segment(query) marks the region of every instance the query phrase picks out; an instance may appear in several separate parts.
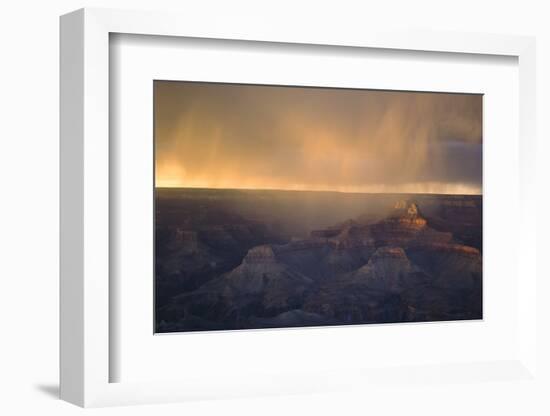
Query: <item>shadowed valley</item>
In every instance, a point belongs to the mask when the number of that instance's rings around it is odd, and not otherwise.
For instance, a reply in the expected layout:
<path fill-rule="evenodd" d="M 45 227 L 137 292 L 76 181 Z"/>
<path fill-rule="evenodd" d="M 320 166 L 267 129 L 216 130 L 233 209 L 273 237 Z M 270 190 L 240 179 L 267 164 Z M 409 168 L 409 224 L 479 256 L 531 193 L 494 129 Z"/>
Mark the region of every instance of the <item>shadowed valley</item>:
<path fill-rule="evenodd" d="M 171 332 L 401 322 L 482 319 L 482 196 L 418 194 L 362 194 L 329 192 L 173 188 L 156 188 L 155 268 L 155 316 L 157 332 Z"/>

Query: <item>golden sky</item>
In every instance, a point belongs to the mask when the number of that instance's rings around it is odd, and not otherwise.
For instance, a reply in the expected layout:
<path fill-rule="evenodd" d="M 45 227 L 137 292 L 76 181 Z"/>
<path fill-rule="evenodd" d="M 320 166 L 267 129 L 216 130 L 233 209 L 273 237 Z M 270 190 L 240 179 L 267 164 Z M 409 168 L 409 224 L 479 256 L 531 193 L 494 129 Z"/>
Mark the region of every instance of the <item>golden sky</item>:
<path fill-rule="evenodd" d="M 457 94 L 269 86 L 163 81 L 155 81 L 155 182 L 157 187 L 243 188 L 258 189 L 331 190 L 349 192 L 381 192 L 481 194 L 482 181 L 482 96 L 475 94 Z"/>

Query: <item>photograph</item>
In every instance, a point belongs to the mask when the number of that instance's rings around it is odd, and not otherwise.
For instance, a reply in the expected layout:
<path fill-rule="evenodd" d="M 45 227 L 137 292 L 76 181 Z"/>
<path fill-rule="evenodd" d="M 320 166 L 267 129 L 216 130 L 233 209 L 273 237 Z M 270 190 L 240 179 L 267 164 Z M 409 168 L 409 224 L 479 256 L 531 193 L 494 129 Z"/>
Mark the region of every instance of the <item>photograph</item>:
<path fill-rule="evenodd" d="M 154 332 L 159 333 L 471 320 L 483 319 L 482 237 L 483 181 L 483 95 L 447 92 L 405 91 L 157 80 L 153 81 L 154 140 Z"/>

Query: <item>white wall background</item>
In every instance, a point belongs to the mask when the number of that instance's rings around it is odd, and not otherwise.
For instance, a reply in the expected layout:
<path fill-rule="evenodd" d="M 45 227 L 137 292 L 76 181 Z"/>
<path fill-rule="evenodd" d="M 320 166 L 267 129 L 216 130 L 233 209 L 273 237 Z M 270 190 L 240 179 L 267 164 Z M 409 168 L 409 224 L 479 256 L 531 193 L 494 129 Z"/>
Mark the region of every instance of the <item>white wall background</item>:
<path fill-rule="evenodd" d="M 39 413 L 65 415 L 80 413 L 80 409 L 56 399 L 58 378 L 58 63 L 58 16 L 83 6 L 143 9 L 175 10 L 200 15 L 221 14 L 231 19 L 239 15 L 280 21 L 283 28 L 286 21 L 302 22 L 306 31 L 309 24 L 363 26 L 383 22 L 389 26 L 430 28 L 434 29 L 532 35 L 538 36 L 538 52 L 539 212 L 539 266 L 550 281 L 550 271 L 543 257 L 549 246 L 544 235 L 550 236 L 548 217 L 549 201 L 550 129 L 546 119 L 550 113 L 550 13 L 547 9 L 547 1 L 466 0 L 454 1 L 431 0 L 371 1 L 249 1 L 89 0 L 85 2 L 64 0 L 5 0 L 0 7 L 0 129 L 0 176 L 2 195 L 0 207 L 0 320 L 2 327 L 0 346 L 0 415 Z M 345 393 L 323 395 L 206 402 L 93 410 L 100 415 L 148 414 L 152 412 L 199 415 L 238 414 L 264 415 L 287 414 L 443 414 L 450 415 L 481 414 L 550 414 L 550 406 L 543 391 L 499 383 L 482 389 L 465 384 L 434 386 L 428 390 L 420 387 L 396 393 L 389 387 L 386 395 L 360 397 Z M 549 306 L 541 303 L 540 310 L 545 320 L 540 327 L 544 350 L 550 351 L 548 315 Z M 550 293 L 550 283 L 544 282 L 538 289 L 540 293 Z M 540 358 L 548 365 L 544 352 Z"/>

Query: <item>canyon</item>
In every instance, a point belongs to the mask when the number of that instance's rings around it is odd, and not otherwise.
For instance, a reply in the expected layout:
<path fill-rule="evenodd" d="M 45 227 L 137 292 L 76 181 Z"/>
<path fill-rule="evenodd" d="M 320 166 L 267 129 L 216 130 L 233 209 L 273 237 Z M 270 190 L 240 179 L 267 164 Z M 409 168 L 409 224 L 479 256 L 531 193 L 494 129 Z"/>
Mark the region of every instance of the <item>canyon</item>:
<path fill-rule="evenodd" d="M 156 332 L 173 332 L 407 322 L 482 319 L 482 198 L 477 195 L 455 195 L 349 194 L 329 192 L 191 189 L 156 189 L 155 214 L 155 312 Z"/>

